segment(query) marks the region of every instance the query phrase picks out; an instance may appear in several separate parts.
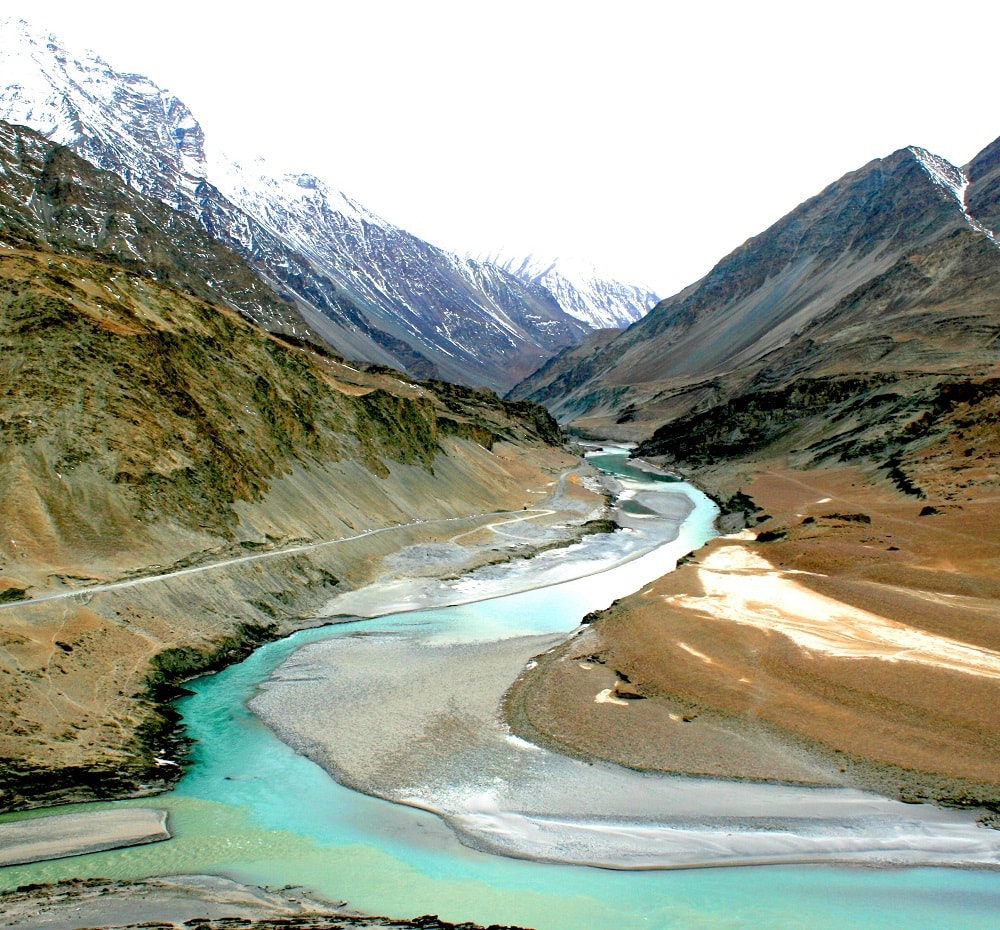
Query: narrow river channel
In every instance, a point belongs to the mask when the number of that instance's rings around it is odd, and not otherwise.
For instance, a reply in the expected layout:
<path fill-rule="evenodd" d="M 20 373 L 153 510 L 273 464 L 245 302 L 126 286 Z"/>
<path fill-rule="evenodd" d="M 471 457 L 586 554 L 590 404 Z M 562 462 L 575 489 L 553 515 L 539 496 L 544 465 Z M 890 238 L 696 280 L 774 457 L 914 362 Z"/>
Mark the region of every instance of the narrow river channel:
<path fill-rule="evenodd" d="M 390 685 L 399 692 L 387 726 L 400 727 L 401 708 L 427 703 L 426 691 L 439 675 L 436 646 L 458 662 L 466 652 L 484 669 L 493 666 L 490 645 L 519 638 L 529 648 L 570 634 L 584 614 L 640 588 L 710 537 L 715 507 L 692 487 L 664 482 L 630 468 L 618 452 L 592 457 L 595 464 L 618 475 L 635 527 L 597 553 L 593 537 L 571 553 L 584 577 L 486 600 L 493 585 L 509 591 L 511 578 L 495 572 L 456 583 L 470 604 L 411 611 L 308 630 L 262 648 L 239 665 L 191 684 L 193 695 L 179 703 L 190 735 L 197 740 L 193 766 L 176 789 L 153 802 L 168 809 L 174 838 L 166 843 L 0 870 L 0 887 L 78 877 L 138 878 L 152 875 L 210 873 L 268 886 L 301 885 L 363 911 L 397 915 L 436 913 L 449 920 L 515 924 L 546 930 L 619 930 L 623 928 L 981 928 L 994 925 L 1000 909 L 1000 872 L 931 868 L 864 868 L 824 865 L 670 870 L 645 868 L 650 851 L 666 860 L 678 839 L 662 832 L 679 824 L 663 813 L 679 781 L 658 778 L 648 794 L 636 801 L 636 775 L 551 758 L 498 732 L 433 753 L 424 739 L 400 745 L 378 737 L 393 766 L 372 749 L 378 694 Z M 250 701 L 284 736 L 351 782 L 404 803 L 396 803 L 342 786 L 315 763 L 277 738 L 247 706 Z M 516 569 L 521 586 L 566 573 L 566 555 L 539 558 Z M 675 535 L 667 528 L 680 498 L 686 516 Z M 617 813 L 610 829 L 597 829 L 594 812 Z M 616 869 L 541 860 L 596 861 Z M 718 798 L 731 799 L 733 786 L 726 785 Z M 869 821 L 888 815 L 876 805 Z M 601 557 L 616 567 L 598 572 Z M 108 807 L 78 804 L 73 811 Z M 149 800 L 118 804 L 149 807 Z"/>

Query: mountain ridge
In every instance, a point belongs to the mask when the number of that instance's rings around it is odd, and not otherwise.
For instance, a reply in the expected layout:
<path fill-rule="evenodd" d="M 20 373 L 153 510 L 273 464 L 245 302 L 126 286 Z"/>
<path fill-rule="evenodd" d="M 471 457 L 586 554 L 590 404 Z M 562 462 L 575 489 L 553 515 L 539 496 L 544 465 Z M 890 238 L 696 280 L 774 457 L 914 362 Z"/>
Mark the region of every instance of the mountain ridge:
<path fill-rule="evenodd" d="M 23 22 L 8 19 L 3 27 L 13 38 L 0 57 L 0 117 L 25 124 L 72 148 L 99 167 L 116 172 L 128 185 L 194 217 L 212 236 L 241 255 L 303 317 L 299 330 L 309 329 L 345 356 L 402 369 L 417 377 L 439 377 L 506 390 L 556 352 L 585 335 L 592 326 L 567 313 L 546 287 L 519 278 L 500 267 L 455 256 L 399 229 L 308 175 L 273 176 L 235 167 L 221 156 L 207 156 L 205 133 L 184 103 L 143 76 L 118 74 L 99 57 L 70 55 L 54 36 L 36 33 Z M 287 199 L 287 193 L 310 190 L 309 204 L 300 196 Z"/>
<path fill-rule="evenodd" d="M 912 146 L 850 172 L 720 261 L 704 278 L 657 305 L 650 314 L 584 360 L 571 351 L 555 358 L 510 393 L 548 404 L 562 422 L 624 438 L 643 439 L 668 420 L 694 414 L 754 386 L 755 377 L 775 383 L 812 363 L 822 355 L 820 339 L 836 339 L 843 352 L 854 339 L 866 339 L 865 300 L 877 300 L 880 283 L 904 274 L 920 277 L 918 267 L 943 269 L 959 255 L 947 244 L 954 235 L 970 247 L 981 241 L 983 250 L 963 272 L 956 263 L 957 290 L 970 287 L 969 266 L 991 268 L 1000 252 L 986 227 L 967 211 L 962 194 L 967 188 L 960 171 L 942 161 Z M 878 338 L 893 345 L 911 340 L 907 320 L 898 315 L 899 330 L 879 333 Z M 859 305 L 852 324 L 837 334 L 837 315 Z M 952 368 L 966 363 L 954 339 L 945 353 Z M 989 365 L 989 346 L 979 347 L 979 365 Z M 903 364 L 901 355 L 882 352 L 888 364 Z M 927 328 L 922 338 L 930 351 L 934 334 Z M 781 367 L 797 354 L 801 357 L 793 370 Z M 841 356 L 847 369 L 865 360 L 848 361 L 849 353 Z M 951 312 L 959 323 L 963 311 L 956 305 Z M 987 293 L 992 271 L 981 280 Z M 914 264 L 907 257 L 923 255 Z"/>
<path fill-rule="evenodd" d="M 559 258 L 548 260 L 529 255 L 522 258 L 491 257 L 486 260 L 502 267 L 524 281 L 542 286 L 549 290 L 569 314 L 586 323 L 594 330 L 614 328 L 622 329 L 642 318 L 658 301 L 657 294 L 639 285 L 629 285 L 599 273 L 593 265 L 577 262 L 567 262 Z"/>

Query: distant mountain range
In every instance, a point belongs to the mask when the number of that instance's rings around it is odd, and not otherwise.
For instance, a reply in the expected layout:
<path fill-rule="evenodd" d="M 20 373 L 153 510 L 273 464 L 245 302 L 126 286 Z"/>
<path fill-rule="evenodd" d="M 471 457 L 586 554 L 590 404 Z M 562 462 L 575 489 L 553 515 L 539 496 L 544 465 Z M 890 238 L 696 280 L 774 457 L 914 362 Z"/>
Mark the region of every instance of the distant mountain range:
<path fill-rule="evenodd" d="M 289 305 L 280 312 L 259 308 L 248 313 L 262 326 L 302 337 L 324 340 L 344 356 L 399 368 L 416 377 L 433 377 L 506 390 L 557 351 L 576 342 L 597 325 L 622 317 L 619 285 L 608 285 L 615 304 L 601 311 L 592 282 L 586 282 L 587 297 L 576 298 L 568 281 L 558 298 L 543 284 L 490 263 L 463 258 L 438 248 L 390 224 L 316 178 L 305 174 L 274 175 L 260 162 L 241 164 L 207 156 L 203 129 L 184 103 L 143 76 L 119 73 L 97 56 L 71 54 L 55 37 L 37 32 L 21 20 L 0 20 L 0 118 L 29 127 L 69 147 L 95 165 L 119 175 L 129 186 L 191 217 L 214 238 L 243 257 L 254 271 Z M 596 325 L 587 315 L 602 315 Z"/>
<path fill-rule="evenodd" d="M 787 454 L 800 463 L 865 458 L 891 464 L 900 454 L 926 448 L 950 430 L 942 417 L 964 396 L 985 404 L 981 429 L 988 428 L 1000 363 L 1000 140 L 960 169 L 919 147 L 904 148 L 848 174 L 721 260 L 704 278 L 657 305 L 647 316 L 613 339 L 567 348 L 510 393 L 546 404 L 562 422 L 594 434 L 644 440 L 641 452 L 704 468 L 724 458 Z"/>
<path fill-rule="evenodd" d="M 567 312 L 593 329 L 623 329 L 642 318 L 658 301 L 657 295 L 646 288 L 621 282 L 601 274 L 592 265 L 559 259 L 547 260 L 531 256 L 515 259 L 496 256 L 487 259 L 528 283 L 542 286 L 552 293 Z"/>

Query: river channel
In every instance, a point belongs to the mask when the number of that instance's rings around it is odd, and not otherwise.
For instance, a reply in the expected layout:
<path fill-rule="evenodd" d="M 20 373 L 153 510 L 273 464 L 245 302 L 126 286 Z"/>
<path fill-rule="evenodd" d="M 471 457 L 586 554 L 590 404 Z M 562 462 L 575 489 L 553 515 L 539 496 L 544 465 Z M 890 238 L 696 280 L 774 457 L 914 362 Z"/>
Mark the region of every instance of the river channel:
<path fill-rule="evenodd" d="M 517 924 L 542 930 L 607 930 L 625 928 L 981 928 L 995 925 L 1000 908 L 1000 872 L 957 868 L 883 868 L 813 865 L 668 870 L 649 866 L 668 861 L 681 818 L 662 815 L 681 781 L 652 778 L 650 792 L 639 797 L 635 774 L 548 757 L 502 733 L 467 748 L 421 756 L 420 740 L 409 745 L 407 776 L 388 780 L 374 756 L 351 750 L 352 723 L 361 748 L 374 718 L 366 709 L 388 682 L 402 683 L 401 670 L 440 647 L 454 655 L 514 639 L 542 643 L 571 634 L 583 615 L 643 586 L 711 536 L 714 506 L 694 489 L 635 471 L 615 452 L 592 457 L 595 464 L 618 475 L 633 525 L 599 553 L 595 536 L 569 554 L 538 559 L 514 569 L 518 585 L 532 589 L 490 599 L 490 590 L 511 590 L 512 575 L 496 571 L 416 594 L 415 606 L 444 597 L 470 601 L 461 605 L 414 610 L 308 630 L 260 649 L 239 665 L 190 684 L 193 694 L 178 705 L 195 740 L 194 764 L 176 789 L 154 803 L 168 809 L 174 838 L 166 843 L 0 870 L 0 888 L 73 877 L 139 878 L 153 875 L 210 873 L 268 886 L 301 885 L 363 911 L 399 915 L 435 913 L 449 920 Z M 251 702 L 281 732 L 281 716 L 298 706 L 327 740 L 295 726 L 282 735 L 349 781 L 404 804 L 349 789 L 278 737 L 246 706 Z M 707 818 L 687 814 L 685 832 L 705 833 Z M 873 800 L 869 827 L 895 815 Z M 666 529 L 680 501 L 686 516 L 675 534 Z M 729 805 L 742 786 L 720 786 L 719 802 Z M 325 678 L 317 671 L 346 658 L 342 673 Z M 763 794 L 746 809 L 758 812 L 772 802 Z M 571 560 L 583 577 L 562 581 Z M 427 658 L 426 682 L 435 679 L 433 659 Z M 732 829 L 741 806 L 725 814 Z M 592 861 L 612 868 L 564 863 Z M 117 804 L 149 807 L 149 800 Z M 830 797 L 814 795 L 816 808 Z M 77 804 L 72 810 L 107 808 Z M 345 613 L 343 600 L 330 612 Z"/>

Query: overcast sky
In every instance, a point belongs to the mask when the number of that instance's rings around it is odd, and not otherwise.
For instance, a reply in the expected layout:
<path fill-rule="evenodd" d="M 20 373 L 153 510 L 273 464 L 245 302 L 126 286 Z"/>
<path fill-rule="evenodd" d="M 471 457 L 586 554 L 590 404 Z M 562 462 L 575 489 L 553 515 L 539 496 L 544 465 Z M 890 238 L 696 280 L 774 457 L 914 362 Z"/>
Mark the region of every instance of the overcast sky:
<path fill-rule="evenodd" d="M 113 0 L 2 0 L 3 11 L 59 34 L 71 49 L 91 48 L 118 70 L 141 72 L 187 102 L 210 140 L 238 159 L 263 155 L 281 169 L 312 172 L 396 224 L 448 249 L 475 254 L 495 251 L 584 258 L 611 275 L 651 286 L 665 297 L 703 275 L 718 259 L 846 172 L 909 144 L 921 145 L 961 166 L 1000 133 L 994 45 L 1000 22 L 998 0 L 946 4 L 888 0 L 805 2 L 582 2 L 442 0 L 280 0 L 259 8 L 216 0 L 174 0 L 159 4 Z"/>

